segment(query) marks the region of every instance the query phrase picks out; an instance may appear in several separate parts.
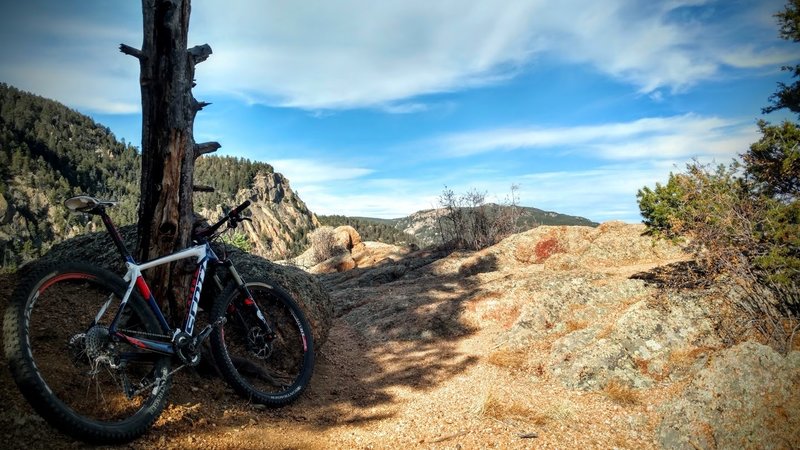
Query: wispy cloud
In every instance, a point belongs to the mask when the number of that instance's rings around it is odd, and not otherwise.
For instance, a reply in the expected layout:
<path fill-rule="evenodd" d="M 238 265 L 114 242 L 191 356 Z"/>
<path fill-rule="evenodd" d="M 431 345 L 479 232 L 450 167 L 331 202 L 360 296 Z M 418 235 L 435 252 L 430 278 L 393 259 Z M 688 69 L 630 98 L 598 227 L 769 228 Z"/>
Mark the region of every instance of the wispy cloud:
<path fill-rule="evenodd" d="M 210 42 L 216 53 L 198 69 L 198 90 L 230 94 L 251 102 L 313 110 L 372 107 L 396 114 L 424 111 L 424 105 L 409 99 L 426 94 L 450 92 L 499 83 L 550 60 L 588 66 L 605 75 L 631 84 L 637 92 L 682 91 L 702 81 L 718 78 L 722 69 L 772 67 L 790 60 L 793 55 L 776 46 L 772 14 L 780 5 L 780 1 L 737 3 L 738 13 L 724 15 L 715 1 L 642 2 L 635 0 L 566 0 L 556 3 L 543 0 L 506 0 L 502 6 L 479 0 L 408 0 L 401 2 L 379 2 L 359 0 L 285 2 L 273 0 L 194 1 L 190 43 Z M 50 91 L 74 105 L 119 111 L 118 101 L 108 98 L 126 89 L 136 95 L 137 74 L 129 69 L 115 73 L 111 84 L 107 79 L 85 102 L 75 103 L 69 88 L 81 80 L 91 88 L 106 66 L 124 60 L 114 51 L 118 42 L 139 43 L 141 17 L 129 6 L 117 14 L 90 18 L 93 6 L 88 4 L 70 17 L 62 9 L 31 7 L 24 25 L 5 31 L 0 55 L 23 58 L 27 54 L 58 54 L 59 66 L 69 74 L 82 73 L 61 87 L 60 76 L 52 72 L 48 81 L 29 82 L 26 87 L 37 92 Z M 13 84 L 23 84 L 25 76 L 5 71 L 0 76 Z M 28 66 L 27 75 L 49 68 Z M 740 34 L 743 27 L 749 30 L 746 40 Z M 32 32 L 42 35 L 34 38 L 23 35 Z M 136 63 L 127 58 L 130 67 L 137 70 Z M 116 22 L 101 22 L 112 16 Z"/>
<path fill-rule="evenodd" d="M 309 207 L 317 214 L 330 215 L 344 215 L 383 218 L 397 218 L 406 216 L 413 212 L 434 207 L 436 203 L 436 196 L 426 195 L 430 193 L 420 192 L 403 197 L 397 197 L 388 192 L 379 191 L 364 193 L 353 192 L 344 194 L 328 190 L 305 189 L 301 188 L 302 197 Z"/>
<path fill-rule="evenodd" d="M 713 1 L 679 1 L 650 3 L 631 0 L 586 1 L 568 0 L 556 3 L 539 0 L 508 0 L 501 7 L 478 0 L 460 0 L 385 2 L 379 4 L 366 0 L 312 1 L 279 4 L 261 1 L 220 2 L 208 1 L 195 4 L 195 17 L 202 31 L 221 56 L 204 68 L 211 89 L 239 93 L 254 101 L 308 109 L 380 107 L 389 112 L 411 112 L 398 101 L 425 94 L 455 91 L 501 81 L 538 64 L 541 57 L 594 67 L 598 72 L 629 83 L 640 92 L 651 93 L 659 89 L 682 91 L 702 81 L 717 78 L 724 67 L 749 68 L 771 66 L 790 60 L 793 55 L 763 42 L 742 41 L 736 30 L 763 26 L 771 10 L 746 2 L 736 5 L 743 10 L 736 15 L 719 15 Z M 761 34 L 765 42 L 774 42 L 774 24 L 768 33 Z M 236 30 L 230 30 L 226 24 L 236 24 Z"/>
<path fill-rule="evenodd" d="M 397 104 L 390 104 L 384 105 L 382 109 L 388 113 L 397 114 L 408 114 L 426 111 L 430 109 L 429 105 L 422 103 L 399 103 Z"/>
<path fill-rule="evenodd" d="M 320 214 L 338 214 L 388 218 L 403 217 L 413 212 L 438 206 L 438 198 L 445 185 L 459 194 L 474 189 L 487 194 L 486 201 L 501 203 L 509 200 L 511 183 L 517 184 L 521 189 L 517 192 L 519 204 L 557 212 L 583 216 L 597 221 L 616 220 L 635 222 L 640 220 L 635 193 L 644 186 L 652 186 L 656 181 L 665 182 L 669 171 L 682 171 L 684 162 L 677 160 L 629 161 L 595 167 L 583 170 L 526 171 L 516 174 L 484 172 L 480 177 L 467 177 L 444 173 L 439 179 L 411 180 L 406 178 L 338 181 L 322 184 L 310 182 L 292 184 L 312 210 Z"/>
<path fill-rule="evenodd" d="M 531 205 L 544 209 L 584 216 L 596 221 L 619 220 L 638 222 L 640 218 L 635 196 L 637 190 L 648 185 L 653 185 L 655 181 L 666 181 L 666 175 L 672 170 L 682 170 L 677 161 L 646 162 L 632 162 L 599 166 L 588 170 L 543 172 L 526 174 L 520 177 L 519 182 L 522 187 L 522 204 Z"/>
<path fill-rule="evenodd" d="M 466 156 L 489 152 L 528 149 L 555 149 L 591 152 L 592 156 L 608 159 L 677 158 L 704 155 L 733 155 L 744 150 L 756 135 L 756 127 L 752 121 L 743 121 L 687 114 L 682 116 L 645 118 L 629 122 L 567 127 L 552 127 L 504 128 L 454 134 L 438 138 L 435 144 L 443 153 L 454 156 Z"/>
<path fill-rule="evenodd" d="M 124 68 L 111 64 L 103 64 L 97 59 L 88 59 L 82 69 L 69 64 L 62 64 L 57 61 L 44 61 L 0 67 L 0 80 L 7 80 L 17 87 L 50 98 L 56 99 L 70 106 L 92 112 L 112 114 L 129 114 L 141 112 L 140 93 L 136 73 L 138 67 Z M 120 76 L 120 72 L 127 72 L 132 79 L 129 83 L 121 83 L 127 77 Z M 85 71 L 92 71 L 92 77 L 85 76 Z"/>
<path fill-rule="evenodd" d="M 372 169 L 360 167 L 354 167 L 331 161 L 326 161 L 311 159 L 279 159 L 271 162 L 276 171 L 281 173 L 288 178 L 296 185 L 301 185 L 320 184 L 332 181 L 351 180 L 363 177 L 372 173 Z"/>

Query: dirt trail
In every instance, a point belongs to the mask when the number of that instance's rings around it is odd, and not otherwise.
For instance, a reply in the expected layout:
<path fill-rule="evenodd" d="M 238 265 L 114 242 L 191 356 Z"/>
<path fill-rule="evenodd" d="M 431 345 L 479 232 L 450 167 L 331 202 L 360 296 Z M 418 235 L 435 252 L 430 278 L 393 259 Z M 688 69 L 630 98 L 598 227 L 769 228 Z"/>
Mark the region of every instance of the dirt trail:
<path fill-rule="evenodd" d="M 519 304 L 497 300 L 516 287 L 521 278 L 535 276 L 534 268 L 528 273 L 496 271 L 469 278 L 459 275 L 460 258 L 450 258 L 422 268 L 414 276 L 373 287 L 353 287 L 331 292 L 338 312 L 328 342 L 319 354 L 315 373 L 310 388 L 297 403 L 279 410 L 265 410 L 243 403 L 221 380 L 189 372 L 178 375 L 167 410 L 150 432 L 127 448 L 356 448 L 652 448 L 653 432 L 659 418 L 654 408 L 677 389 L 675 384 L 649 389 L 647 397 L 615 398 L 603 393 L 567 389 L 542 366 L 529 366 L 497 349 L 503 333 L 512 325 Z M 50 448 L 83 447 L 49 428 L 25 403 L 4 368 L 0 373 L 0 391 L 4 408 L 0 416 L 0 436 L 6 448 Z M 531 347 L 525 360 L 545 360 L 551 342 L 544 341 Z M 14 279 L 6 275 L 0 281 L 0 307 L 5 307 Z M 627 276 L 639 267 L 618 270 Z"/>

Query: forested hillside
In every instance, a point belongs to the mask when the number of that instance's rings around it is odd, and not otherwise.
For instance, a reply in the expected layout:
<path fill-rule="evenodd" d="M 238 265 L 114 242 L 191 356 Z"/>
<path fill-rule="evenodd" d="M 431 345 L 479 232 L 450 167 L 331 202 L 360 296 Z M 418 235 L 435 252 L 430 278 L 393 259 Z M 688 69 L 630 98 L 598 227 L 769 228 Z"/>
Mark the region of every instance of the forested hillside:
<path fill-rule="evenodd" d="M 13 267 L 39 256 L 54 243 L 71 236 L 101 229 L 102 225 L 96 218 L 92 221 L 84 215 L 71 214 L 62 206 L 65 199 L 75 195 L 84 194 L 121 201 L 118 206 L 110 210 L 112 218 L 119 225 L 136 222 L 139 196 L 140 158 L 137 148 L 118 140 L 108 128 L 57 102 L 24 92 L 0 82 L 0 266 Z M 299 250 L 298 243 L 288 241 L 304 237 L 315 221 L 303 202 L 292 193 L 286 181 L 267 164 L 234 157 L 205 156 L 196 161 L 195 183 L 214 187 L 216 192 L 195 194 L 195 209 L 211 214 L 219 213 L 219 205 L 230 205 L 238 199 L 251 197 L 269 204 L 253 210 L 254 214 L 265 213 L 264 217 L 245 230 L 250 240 L 263 240 L 267 243 L 253 242 L 253 248 L 268 256 L 276 256 Z M 272 220 L 290 220 L 289 224 L 266 224 Z M 256 187 L 254 181 L 260 173 L 263 181 Z"/>

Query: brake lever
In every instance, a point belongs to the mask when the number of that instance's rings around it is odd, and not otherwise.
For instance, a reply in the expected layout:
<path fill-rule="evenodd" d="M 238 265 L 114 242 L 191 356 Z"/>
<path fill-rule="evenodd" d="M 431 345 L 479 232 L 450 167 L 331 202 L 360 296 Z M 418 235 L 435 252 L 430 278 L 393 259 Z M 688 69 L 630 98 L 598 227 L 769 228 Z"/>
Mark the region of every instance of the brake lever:
<path fill-rule="evenodd" d="M 248 221 L 252 222 L 252 219 L 247 217 L 231 217 L 227 224 L 228 228 L 236 228 L 238 222 Z"/>

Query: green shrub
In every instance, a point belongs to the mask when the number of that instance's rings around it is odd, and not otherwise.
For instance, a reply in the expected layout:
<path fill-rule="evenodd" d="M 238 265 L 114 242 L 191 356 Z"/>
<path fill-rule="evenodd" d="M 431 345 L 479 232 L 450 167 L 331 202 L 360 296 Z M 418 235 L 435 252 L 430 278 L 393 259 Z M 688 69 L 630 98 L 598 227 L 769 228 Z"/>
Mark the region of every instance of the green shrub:
<path fill-rule="evenodd" d="M 227 244 L 238 248 L 243 251 L 248 253 L 252 250 L 253 246 L 252 242 L 249 239 L 246 234 L 239 231 L 234 231 L 234 232 L 222 235 L 221 240 Z"/>
<path fill-rule="evenodd" d="M 711 167 L 694 162 L 688 165 L 685 173 L 671 174 L 666 185 L 656 184 L 655 189 L 643 188 L 637 194 L 640 211 L 649 230 L 657 235 L 673 239 L 681 239 L 695 256 L 703 271 L 709 277 L 725 276 L 734 288 L 733 301 L 738 308 L 747 313 L 761 332 L 784 350 L 790 348 L 795 335 L 800 328 L 800 199 L 797 191 L 796 174 L 782 170 L 795 164 L 800 134 L 791 125 L 771 126 L 761 123 L 762 137 L 743 158 L 743 162 Z"/>

